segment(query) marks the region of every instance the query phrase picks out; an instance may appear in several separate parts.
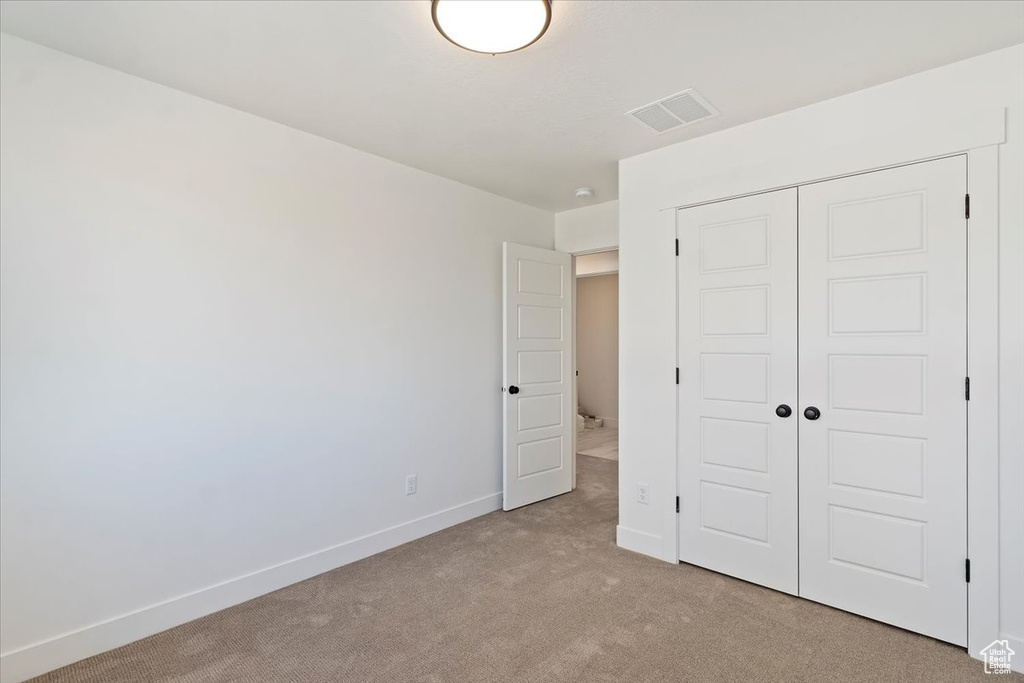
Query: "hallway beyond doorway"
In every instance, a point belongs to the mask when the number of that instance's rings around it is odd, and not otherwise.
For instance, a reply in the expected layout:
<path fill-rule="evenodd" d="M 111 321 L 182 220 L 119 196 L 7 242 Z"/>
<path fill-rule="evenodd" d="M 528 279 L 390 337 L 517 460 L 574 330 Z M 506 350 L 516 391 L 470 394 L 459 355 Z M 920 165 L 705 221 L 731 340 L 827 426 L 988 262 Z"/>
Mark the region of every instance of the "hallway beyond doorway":
<path fill-rule="evenodd" d="M 601 427 L 579 431 L 577 437 L 577 454 L 618 461 L 618 427 Z"/>

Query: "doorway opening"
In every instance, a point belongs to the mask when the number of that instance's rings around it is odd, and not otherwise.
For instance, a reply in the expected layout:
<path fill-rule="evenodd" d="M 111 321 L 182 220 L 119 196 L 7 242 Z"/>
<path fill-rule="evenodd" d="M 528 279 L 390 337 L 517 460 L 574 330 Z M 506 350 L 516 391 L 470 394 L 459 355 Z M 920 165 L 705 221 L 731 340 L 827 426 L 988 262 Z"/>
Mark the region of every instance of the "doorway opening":
<path fill-rule="evenodd" d="M 580 455 L 618 461 L 618 283 L 618 249 L 575 255 L 575 328 L 576 392 L 576 454 Z"/>

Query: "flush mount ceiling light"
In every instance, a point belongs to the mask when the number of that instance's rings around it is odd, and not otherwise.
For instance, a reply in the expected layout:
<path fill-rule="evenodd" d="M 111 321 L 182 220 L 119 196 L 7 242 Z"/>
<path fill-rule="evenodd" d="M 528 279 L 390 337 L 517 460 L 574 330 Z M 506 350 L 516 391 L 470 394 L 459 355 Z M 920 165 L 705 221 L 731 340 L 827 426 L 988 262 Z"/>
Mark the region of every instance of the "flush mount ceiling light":
<path fill-rule="evenodd" d="M 520 50 L 538 41 L 548 28 L 551 18 L 551 0 L 432 0 L 432 18 L 437 29 L 449 41 L 467 50 L 494 55 Z"/>

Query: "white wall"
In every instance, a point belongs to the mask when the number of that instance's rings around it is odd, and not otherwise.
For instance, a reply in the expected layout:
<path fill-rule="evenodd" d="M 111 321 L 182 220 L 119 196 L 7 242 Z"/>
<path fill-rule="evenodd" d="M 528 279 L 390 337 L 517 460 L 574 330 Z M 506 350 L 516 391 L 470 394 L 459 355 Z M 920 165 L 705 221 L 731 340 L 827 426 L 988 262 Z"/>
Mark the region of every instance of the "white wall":
<path fill-rule="evenodd" d="M 555 214 L 555 248 L 559 251 L 577 254 L 618 248 L 619 242 L 619 201 L 609 201 Z"/>
<path fill-rule="evenodd" d="M 0 44 L 0 165 L 2 408 L 2 663 L 4 680 L 16 680 L 207 613 L 501 506 L 501 241 L 553 247 L 554 215 L 4 35 Z M 403 496 L 404 476 L 419 476 L 417 495 Z"/>
<path fill-rule="evenodd" d="M 605 419 L 605 424 L 610 427 L 618 427 L 618 275 L 613 273 L 578 279 L 576 288 L 577 332 L 576 336 L 578 380 L 578 404 L 585 412 Z"/>
<path fill-rule="evenodd" d="M 993 142 L 973 143 L 971 121 L 979 118 L 1003 126 L 1005 109 L 1005 144 L 999 145 L 999 226 L 1000 502 L 1000 631 L 1019 653 L 1024 650 L 1024 357 L 1024 47 L 1017 46 L 621 161 L 620 166 L 620 544 L 671 561 L 677 560 L 675 497 L 675 308 L 674 207 L 826 177 L 845 163 L 868 158 L 868 151 L 881 149 L 893 154 L 890 163 L 928 157 L 927 150 L 908 141 L 951 134 L 964 142 L 963 149 Z M 637 505 L 631 493 L 638 481 L 653 482 L 650 505 Z"/>

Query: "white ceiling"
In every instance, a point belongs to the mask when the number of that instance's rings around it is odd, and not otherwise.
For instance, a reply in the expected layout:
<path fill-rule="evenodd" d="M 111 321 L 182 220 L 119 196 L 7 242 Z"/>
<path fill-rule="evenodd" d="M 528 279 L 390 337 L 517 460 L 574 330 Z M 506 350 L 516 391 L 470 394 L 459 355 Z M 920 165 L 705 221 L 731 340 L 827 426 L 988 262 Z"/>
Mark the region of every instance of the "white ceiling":
<path fill-rule="evenodd" d="M 572 194 L 579 185 L 596 188 L 595 203 L 617 197 L 617 160 L 666 145 L 1024 41 L 1024 2 L 667 2 L 554 0 L 552 27 L 538 43 L 521 52 L 496 56 L 473 54 L 451 45 L 433 28 L 428 0 L 369 2 L 137 2 L 78 0 L 63 2 L 4 0 L 0 5 L 0 28 L 5 32 L 449 178 L 546 209 L 563 210 L 586 205 Z M 722 112 L 717 118 L 656 137 L 623 115 L 625 111 L 693 86 Z"/>

